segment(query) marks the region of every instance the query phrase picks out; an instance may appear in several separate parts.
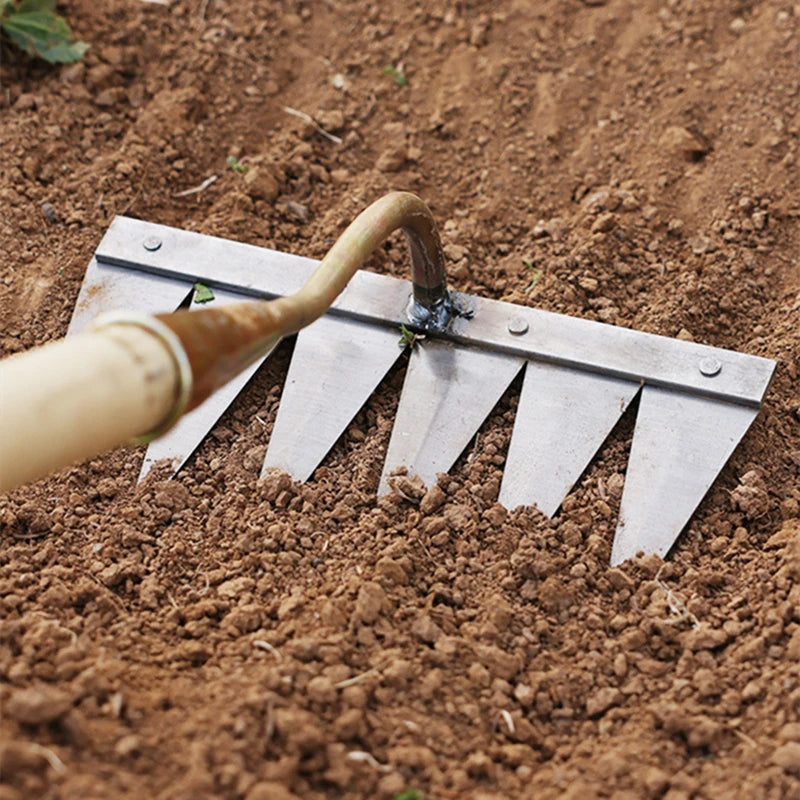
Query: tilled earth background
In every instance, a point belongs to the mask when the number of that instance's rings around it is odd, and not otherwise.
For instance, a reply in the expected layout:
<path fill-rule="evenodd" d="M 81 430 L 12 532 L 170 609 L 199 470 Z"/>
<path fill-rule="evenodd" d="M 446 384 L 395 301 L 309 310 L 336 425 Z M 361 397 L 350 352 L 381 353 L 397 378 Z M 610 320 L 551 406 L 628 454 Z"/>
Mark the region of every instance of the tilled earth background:
<path fill-rule="evenodd" d="M 775 358 L 779 365 L 762 412 L 666 560 L 641 556 L 612 570 L 607 567 L 634 419 L 627 414 L 552 521 L 533 509 L 505 510 L 496 499 L 520 385 L 513 385 L 455 468 L 428 490 L 407 477 L 390 497 L 376 501 L 376 487 L 404 372 L 402 359 L 308 483 L 258 474 L 292 349 L 289 341 L 263 367 L 174 482 L 158 474 L 136 488 L 142 450 L 121 450 L 0 498 L 0 798 L 118 798 L 276 800 L 339 798 L 800 798 L 800 175 L 800 4 L 778 0 L 585 0 L 445 2 L 76 0 L 59 9 L 91 47 L 81 64 L 51 68 L 4 48 L 0 68 L 0 351 L 8 355 L 63 335 L 89 258 L 116 213 L 320 258 L 357 212 L 391 188 L 418 192 L 439 219 L 454 289 Z M 410 266 L 402 239 L 392 238 L 368 268 L 405 277 Z M 229 155 L 250 168 L 245 174 L 228 168 Z"/>

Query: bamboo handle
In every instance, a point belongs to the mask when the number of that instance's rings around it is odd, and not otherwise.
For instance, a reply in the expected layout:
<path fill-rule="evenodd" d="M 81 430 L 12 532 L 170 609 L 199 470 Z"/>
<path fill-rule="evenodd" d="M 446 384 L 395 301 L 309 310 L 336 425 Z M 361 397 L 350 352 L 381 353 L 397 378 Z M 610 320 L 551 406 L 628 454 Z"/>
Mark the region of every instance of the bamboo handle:
<path fill-rule="evenodd" d="M 0 365 L 0 491 L 5 491 L 67 465 L 106 451 L 154 429 L 162 423 L 175 405 L 180 386 L 180 370 L 169 347 L 149 330 L 130 324 L 114 324 L 6 358 Z"/>

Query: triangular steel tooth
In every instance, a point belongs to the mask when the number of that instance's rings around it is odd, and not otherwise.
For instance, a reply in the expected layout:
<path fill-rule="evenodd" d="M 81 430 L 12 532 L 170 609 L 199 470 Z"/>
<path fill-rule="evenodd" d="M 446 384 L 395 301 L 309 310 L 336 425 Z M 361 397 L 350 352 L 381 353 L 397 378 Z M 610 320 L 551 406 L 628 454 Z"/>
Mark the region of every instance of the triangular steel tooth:
<path fill-rule="evenodd" d="M 196 449 L 264 361 L 275 347 L 214 393 L 198 407 L 184 416 L 167 433 L 150 443 L 147 449 L 138 480 L 143 480 L 157 462 L 167 458 L 172 460 L 172 471 L 170 477 L 175 475 Z M 215 289 L 213 305 L 219 305 L 247 300 L 243 295 Z"/>
<path fill-rule="evenodd" d="M 124 311 L 149 313 L 170 312 L 175 310 L 193 289 L 191 283 L 166 278 L 145 272 L 107 264 L 93 257 L 87 268 L 67 332 L 67 336 L 81 332 L 99 314 L 117 310 Z"/>
<path fill-rule="evenodd" d="M 437 474 L 450 469 L 518 373 L 524 362 L 520 357 L 478 349 L 466 348 L 433 339 L 413 348 L 378 490 L 379 497 L 390 490 L 388 482 L 389 473 L 401 465 L 407 467 L 410 475 L 419 475 L 427 487 L 436 482 Z"/>
<path fill-rule="evenodd" d="M 639 384 L 570 368 L 538 362 L 528 362 L 507 457 L 499 498 L 501 504 L 511 509 L 521 505 L 536 505 L 541 512 L 550 517 L 554 515 L 562 501 L 591 460 L 640 388 Z"/>
<path fill-rule="evenodd" d="M 666 555 L 757 415 L 758 409 L 654 387 L 646 385 L 642 392 L 621 502 L 620 514 L 612 549 L 611 565 L 615 566 L 642 551 L 646 554 Z"/>
<path fill-rule="evenodd" d="M 305 481 L 310 477 L 401 354 L 398 330 L 331 316 L 323 316 L 298 334 L 262 471 L 277 468 L 289 474 L 294 480 Z"/>

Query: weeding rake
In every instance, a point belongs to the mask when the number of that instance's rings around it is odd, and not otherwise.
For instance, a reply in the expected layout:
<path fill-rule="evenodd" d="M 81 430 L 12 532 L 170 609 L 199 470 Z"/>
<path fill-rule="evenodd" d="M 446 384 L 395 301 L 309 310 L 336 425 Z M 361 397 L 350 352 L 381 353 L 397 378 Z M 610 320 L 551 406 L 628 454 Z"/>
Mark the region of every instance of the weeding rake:
<path fill-rule="evenodd" d="M 283 336 L 299 331 L 263 468 L 284 469 L 294 480 L 307 481 L 399 356 L 399 326 L 428 334 L 423 345 L 412 349 L 378 491 L 388 492 L 388 473 L 402 465 L 429 485 L 450 469 L 520 370 L 525 374 L 499 496 L 506 508 L 535 504 L 551 517 L 631 402 L 640 399 L 611 559 L 614 565 L 639 552 L 666 554 L 758 413 L 775 368 L 772 360 L 447 290 L 440 240 L 430 211 L 415 195 L 395 192 L 379 200 L 357 217 L 320 264 L 310 259 L 118 216 L 102 239 L 87 271 L 65 341 L 0 362 L 2 417 L 8 434 L 0 447 L 0 486 L 7 488 L 136 437 L 150 442 L 140 478 L 159 460 L 169 458 L 176 473 Z M 405 232 L 412 260 L 412 282 L 358 270 L 368 256 L 398 227 Z M 198 281 L 214 290 L 214 307 L 166 314 L 181 304 Z"/>

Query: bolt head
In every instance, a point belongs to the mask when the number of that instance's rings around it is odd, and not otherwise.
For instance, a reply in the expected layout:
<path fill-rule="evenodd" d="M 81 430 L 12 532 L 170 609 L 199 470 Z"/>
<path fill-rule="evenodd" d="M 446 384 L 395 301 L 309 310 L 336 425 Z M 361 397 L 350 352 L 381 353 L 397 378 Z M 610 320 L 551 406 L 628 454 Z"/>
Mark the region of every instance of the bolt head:
<path fill-rule="evenodd" d="M 156 236 L 150 236 L 145 238 L 143 242 L 143 247 L 147 250 L 151 252 L 157 251 L 162 245 L 162 240 Z"/>
<path fill-rule="evenodd" d="M 523 317 L 513 317 L 508 324 L 508 332 L 516 336 L 524 335 L 529 329 L 529 324 Z"/>
<path fill-rule="evenodd" d="M 722 365 L 720 361 L 713 357 L 706 357 L 701 360 L 699 364 L 699 369 L 702 374 L 707 377 L 714 377 L 721 371 Z"/>

